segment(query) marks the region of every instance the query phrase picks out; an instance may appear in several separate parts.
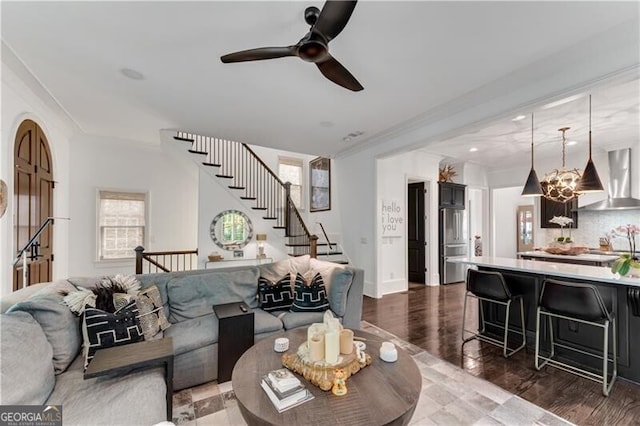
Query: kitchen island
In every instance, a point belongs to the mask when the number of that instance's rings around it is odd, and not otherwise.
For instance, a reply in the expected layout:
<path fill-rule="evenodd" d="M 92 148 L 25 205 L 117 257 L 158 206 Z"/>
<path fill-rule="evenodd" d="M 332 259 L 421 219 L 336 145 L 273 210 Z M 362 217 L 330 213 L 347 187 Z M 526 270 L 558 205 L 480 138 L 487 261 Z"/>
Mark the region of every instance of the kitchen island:
<path fill-rule="evenodd" d="M 624 277 L 612 273 L 608 267 L 602 267 L 552 262 L 483 256 L 451 259 L 450 262 L 473 265 L 482 270 L 501 272 L 508 283 L 517 293 L 522 293 L 525 306 L 525 318 L 527 346 L 533 348 L 535 344 L 535 324 L 536 310 L 543 282 L 547 278 L 571 282 L 580 282 L 596 285 L 606 305 L 616 316 L 618 367 L 618 376 L 640 383 L 640 304 L 640 278 Z M 602 331 L 573 321 L 559 320 L 554 326 L 553 332 L 557 342 L 579 347 L 583 350 L 596 354 L 601 351 Z M 486 333 L 499 337 L 501 330 L 494 325 L 504 321 L 505 310 L 503 306 L 491 305 L 483 308 L 487 324 Z M 558 351 L 558 355 L 566 360 L 570 360 L 595 371 L 601 367 L 601 363 L 589 356 L 567 351 Z M 519 312 L 512 310 L 509 321 L 514 329 L 519 327 Z M 610 348 L 613 343 L 610 335 Z"/>
<path fill-rule="evenodd" d="M 590 254 L 565 255 L 563 254 L 553 254 L 542 251 L 527 251 L 525 252 L 518 252 L 517 254 L 520 259 L 531 260 L 535 260 L 583 265 L 600 266 L 605 266 L 609 267 L 620 256 L 614 255 Z"/>

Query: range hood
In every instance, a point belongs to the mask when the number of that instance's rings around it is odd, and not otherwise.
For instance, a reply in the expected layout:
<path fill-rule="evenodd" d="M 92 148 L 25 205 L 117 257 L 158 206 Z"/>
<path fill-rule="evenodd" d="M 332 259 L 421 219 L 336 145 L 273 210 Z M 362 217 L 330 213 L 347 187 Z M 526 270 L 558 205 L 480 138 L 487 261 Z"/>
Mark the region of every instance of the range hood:
<path fill-rule="evenodd" d="M 587 205 L 579 208 L 578 210 L 623 210 L 640 209 L 640 200 L 631 197 L 631 149 L 627 148 L 608 152 L 609 173 L 608 192 L 608 199 Z"/>

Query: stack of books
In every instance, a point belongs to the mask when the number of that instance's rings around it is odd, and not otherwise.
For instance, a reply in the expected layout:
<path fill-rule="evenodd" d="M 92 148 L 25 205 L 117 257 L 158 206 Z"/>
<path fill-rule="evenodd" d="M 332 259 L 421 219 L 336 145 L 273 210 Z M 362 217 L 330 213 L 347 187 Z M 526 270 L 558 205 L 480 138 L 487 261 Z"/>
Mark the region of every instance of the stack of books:
<path fill-rule="evenodd" d="M 314 398 L 314 396 L 294 374 L 286 368 L 275 370 L 270 372 L 262 378 L 261 386 L 279 413 L 303 403 Z"/>

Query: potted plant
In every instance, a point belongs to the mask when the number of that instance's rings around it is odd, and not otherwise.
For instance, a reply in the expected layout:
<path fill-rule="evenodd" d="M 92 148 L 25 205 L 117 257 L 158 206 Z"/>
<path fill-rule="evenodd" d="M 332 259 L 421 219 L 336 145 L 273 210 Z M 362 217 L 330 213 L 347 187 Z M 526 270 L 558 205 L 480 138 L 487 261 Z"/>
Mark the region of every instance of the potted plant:
<path fill-rule="evenodd" d="M 624 276 L 625 275 L 640 277 L 640 260 L 636 253 L 636 243 L 635 239 L 637 235 L 640 235 L 640 227 L 635 225 L 628 224 L 616 228 L 610 233 L 613 238 L 618 237 L 624 237 L 627 239 L 629 246 L 629 253 L 624 253 L 612 263 L 611 270 L 613 273 L 617 273 Z"/>

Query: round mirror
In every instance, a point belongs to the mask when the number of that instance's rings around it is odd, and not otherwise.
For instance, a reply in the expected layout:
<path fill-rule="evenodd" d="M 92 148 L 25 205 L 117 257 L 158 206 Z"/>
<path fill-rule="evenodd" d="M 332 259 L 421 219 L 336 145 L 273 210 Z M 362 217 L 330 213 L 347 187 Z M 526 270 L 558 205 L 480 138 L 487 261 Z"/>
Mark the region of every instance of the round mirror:
<path fill-rule="evenodd" d="M 247 215 L 242 212 L 235 210 L 225 210 L 216 216 L 212 221 L 210 228 L 210 235 L 214 243 L 224 250 L 237 250 L 246 246 L 253 236 L 253 227 L 251 221 Z"/>

